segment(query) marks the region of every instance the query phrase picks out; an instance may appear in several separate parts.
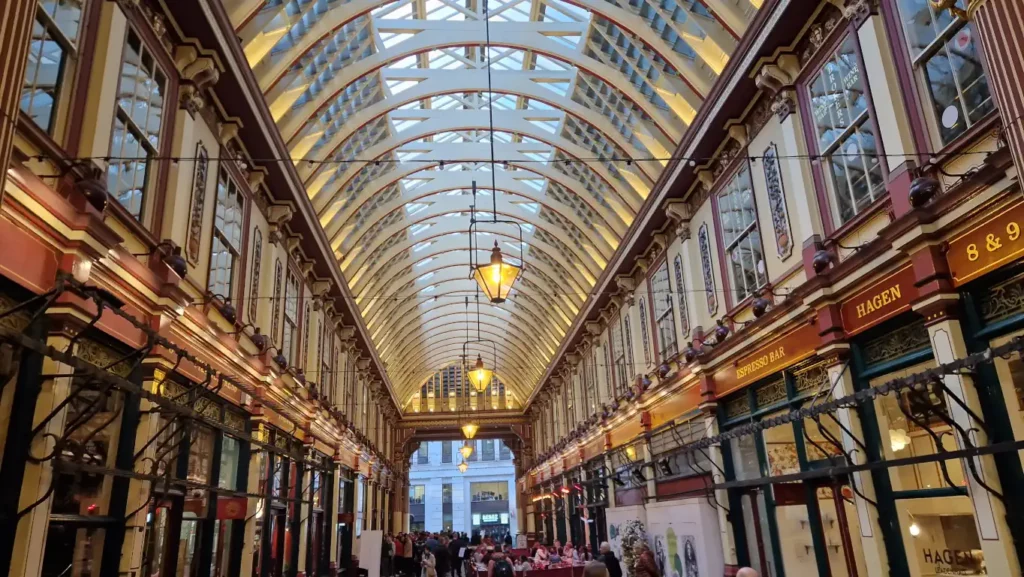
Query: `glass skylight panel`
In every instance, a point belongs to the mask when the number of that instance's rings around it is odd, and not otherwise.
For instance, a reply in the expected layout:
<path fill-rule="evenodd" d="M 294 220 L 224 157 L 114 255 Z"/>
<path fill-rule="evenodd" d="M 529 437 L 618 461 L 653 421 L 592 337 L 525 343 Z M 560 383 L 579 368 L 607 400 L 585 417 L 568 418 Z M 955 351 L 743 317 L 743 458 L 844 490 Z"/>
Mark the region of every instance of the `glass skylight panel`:
<path fill-rule="evenodd" d="M 372 13 L 375 18 L 384 19 L 407 19 L 413 17 L 413 6 L 412 2 L 403 3 L 387 4 L 374 10 Z"/>
<path fill-rule="evenodd" d="M 415 236 L 428 229 L 433 225 L 429 223 L 421 223 L 410 228 L 410 234 Z"/>
<path fill-rule="evenodd" d="M 432 271 L 422 275 L 415 280 L 418 282 L 423 282 L 427 280 L 428 280 L 436 275 L 436 272 Z"/>
<path fill-rule="evenodd" d="M 436 260 L 435 257 L 427 257 L 414 264 L 414 267 L 421 267 L 426 265 L 435 260 Z"/>
<path fill-rule="evenodd" d="M 411 33 L 384 33 L 380 35 L 381 41 L 385 48 L 389 48 L 406 40 L 415 36 Z"/>
<path fill-rule="evenodd" d="M 418 67 L 418 61 L 416 55 L 411 55 L 403 58 L 388 65 L 389 68 L 398 69 L 410 69 Z"/>
<path fill-rule="evenodd" d="M 413 252 L 419 252 L 425 249 L 434 244 L 434 241 L 425 241 L 418 243 L 413 246 Z"/>

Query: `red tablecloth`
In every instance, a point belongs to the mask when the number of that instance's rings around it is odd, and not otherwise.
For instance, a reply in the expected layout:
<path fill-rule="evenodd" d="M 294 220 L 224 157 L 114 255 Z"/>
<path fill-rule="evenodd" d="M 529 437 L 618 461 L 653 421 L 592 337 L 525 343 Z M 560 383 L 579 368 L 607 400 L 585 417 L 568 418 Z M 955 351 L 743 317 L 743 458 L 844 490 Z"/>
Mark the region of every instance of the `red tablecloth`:
<path fill-rule="evenodd" d="M 583 566 L 566 567 L 539 569 L 528 571 L 515 571 L 515 577 L 582 577 L 584 568 Z M 476 570 L 476 577 L 487 577 L 487 570 Z"/>

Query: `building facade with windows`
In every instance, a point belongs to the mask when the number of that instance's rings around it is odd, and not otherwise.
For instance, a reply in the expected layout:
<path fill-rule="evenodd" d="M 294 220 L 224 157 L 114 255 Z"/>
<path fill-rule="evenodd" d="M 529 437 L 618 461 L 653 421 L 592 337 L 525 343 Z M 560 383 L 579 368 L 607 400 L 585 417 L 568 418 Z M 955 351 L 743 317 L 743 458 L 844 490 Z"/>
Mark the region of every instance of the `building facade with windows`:
<path fill-rule="evenodd" d="M 471 534 L 475 532 L 500 537 L 508 530 L 514 537 L 518 532 L 516 475 L 512 452 L 503 441 L 494 439 L 476 439 L 468 442 L 475 449 L 466 461 L 468 468 L 464 474 L 459 471 L 458 464 L 464 461 L 459 449 L 466 443 L 459 441 L 431 441 L 423 443 L 412 455 L 409 466 L 409 496 L 411 529 L 431 532 L 449 530 Z"/>

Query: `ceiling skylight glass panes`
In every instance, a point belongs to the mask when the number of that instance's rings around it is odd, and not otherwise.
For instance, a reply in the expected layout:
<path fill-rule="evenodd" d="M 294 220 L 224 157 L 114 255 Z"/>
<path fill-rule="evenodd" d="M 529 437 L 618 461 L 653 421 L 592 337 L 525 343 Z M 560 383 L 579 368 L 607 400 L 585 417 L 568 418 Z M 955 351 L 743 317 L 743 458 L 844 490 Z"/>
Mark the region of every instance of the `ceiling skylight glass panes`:
<path fill-rule="evenodd" d="M 413 0 L 225 0 L 246 55 L 326 233 L 399 398 L 410 403 L 431 376 L 459 362 L 467 331 L 497 343 L 496 373 L 515 399 L 528 399 L 584 303 L 738 43 L 761 0 Z M 477 288 L 470 276 L 469 215 L 476 181 L 478 217 L 518 221 L 522 226 L 522 246 L 515 225 L 479 223 L 475 258 L 485 262 L 496 240 L 506 258 L 526 269 L 503 305 L 477 304 Z M 494 362 L 490 343 L 469 345 L 469 354 Z"/>

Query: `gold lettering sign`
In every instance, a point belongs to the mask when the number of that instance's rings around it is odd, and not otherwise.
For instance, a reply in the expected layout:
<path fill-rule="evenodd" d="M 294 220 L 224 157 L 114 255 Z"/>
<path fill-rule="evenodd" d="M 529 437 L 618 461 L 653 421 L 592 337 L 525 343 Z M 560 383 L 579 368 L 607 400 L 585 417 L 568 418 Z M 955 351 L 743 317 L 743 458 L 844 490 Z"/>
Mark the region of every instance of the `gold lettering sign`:
<path fill-rule="evenodd" d="M 949 249 L 946 256 L 955 286 L 959 286 L 1018 258 L 1024 254 L 1024 237 L 1021 233 L 1024 225 L 1024 202 L 1018 199 L 1000 208 L 977 225 L 949 240 Z"/>
<path fill-rule="evenodd" d="M 814 350 L 820 341 L 816 325 L 805 324 L 800 327 L 774 340 L 754 353 L 742 357 L 732 365 L 725 367 L 714 373 L 713 378 L 716 394 L 719 398 L 747 384 L 752 383 L 787 367 L 814 354 Z"/>
<path fill-rule="evenodd" d="M 911 301 L 918 295 L 914 282 L 914 274 L 911 265 L 906 265 L 846 299 L 840 307 L 844 330 L 851 335 L 864 330 L 909 309 Z"/>

